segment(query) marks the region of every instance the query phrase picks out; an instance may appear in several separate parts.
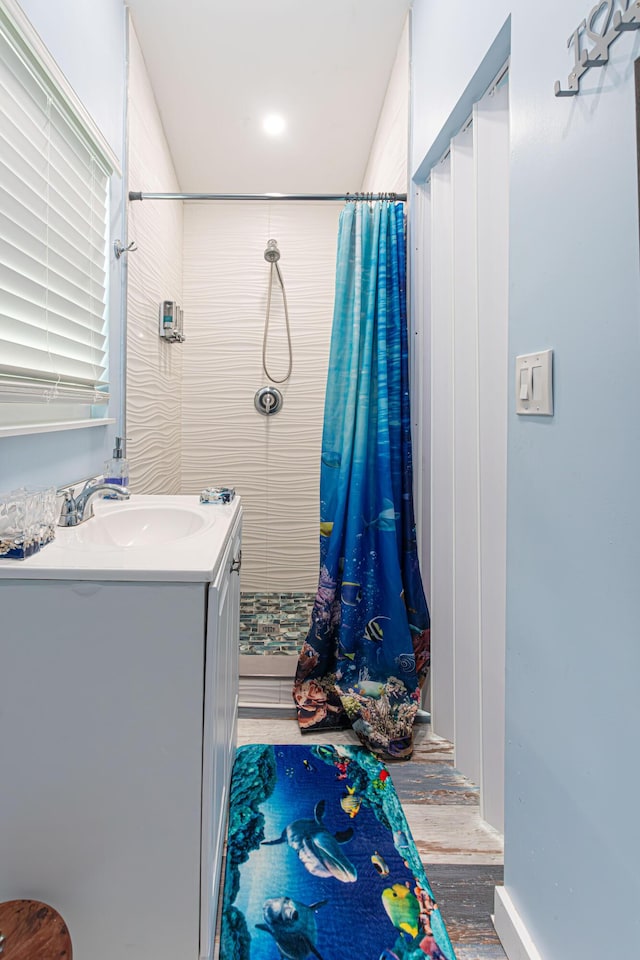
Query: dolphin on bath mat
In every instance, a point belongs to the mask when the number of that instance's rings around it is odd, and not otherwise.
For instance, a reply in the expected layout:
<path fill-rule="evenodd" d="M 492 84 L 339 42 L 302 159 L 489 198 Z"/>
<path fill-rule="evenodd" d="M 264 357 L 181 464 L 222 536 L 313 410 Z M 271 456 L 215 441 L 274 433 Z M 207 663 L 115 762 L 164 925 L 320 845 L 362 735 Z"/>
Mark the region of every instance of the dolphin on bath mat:
<path fill-rule="evenodd" d="M 256 928 L 271 934 L 275 940 L 282 957 L 288 960 L 304 960 L 311 952 L 319 960 L 323 959 L 316 948 L 317 930 L 314 912 L 327 903 L 327 900 L 319 901 L 309 906 L 285 897 L 267 899 L 263 908 L 264 924 L 256 924 Z"/>
<path fill-rule="evenodd" d="M 333 877 L 345 883 L 355 882 L 357 878 L 357 869 L 340 849 L 340 844 L 344 844 L 352 838 L 355 831 L 351 828 L 331 834 L 322 824 L 325 808 L 325 800 L 319 800 L 314 809 L 314 819 L 299 819 L 288 825 L 277 840 L 263 841 L 262 845 L 276 845 L 286 842 L 295 851 L 306 868 L 312 875 L 320 877 Z"/>

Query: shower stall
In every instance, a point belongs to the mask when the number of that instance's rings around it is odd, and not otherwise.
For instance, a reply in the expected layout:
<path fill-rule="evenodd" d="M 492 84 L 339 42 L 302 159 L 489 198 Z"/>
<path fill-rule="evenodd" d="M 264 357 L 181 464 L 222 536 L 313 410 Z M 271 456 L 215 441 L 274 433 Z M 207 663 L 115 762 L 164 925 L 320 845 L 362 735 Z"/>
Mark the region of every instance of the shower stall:
<path fill-rule="evenodd" d="M 133 37 L 130 59 L 128 177 L 131 188 L 161 184 L 171 202 L 155 202 L 153 193 L 129 205 L 126 243 L 134 240 L 138 250 L 127 255 L 126 411 L 131 488 L 139 493 L 198 493 L 207 486 L 232 486 L 242 498 L 244 507 L 240 645 L 241 701 L 282 705 L 293 710 L 292 687 L 298 652 L 307 633 L 318 581 L 320 453 L 334 295 L 338 222 L 345 196 L 293 198 L 200 198 L 184 202 L 160 123 L 149 123 L 157 108 L 149 96 L 143 58 Z M 168 343 L 158 336 L 158 304 L 166 300 L 178 302 L 184 311 L 184 342 Z M 264 416 L 255 397 L 266 388 L 281 394 L 279 411 Z M 278 270 L 286 286 L 287 320 Z"/>
<path fill-rule="evenodd" d="M 184 214 L 184 305 L 189 337 L 185 344 L 182 401 L 182 488 L 193 493 L 210 481 L 232 484 L 243 498 L 244 514 L 240 644 L 241 702 L 292 704 L 291 687 L 298 651 L 307 632 L 317 583 L 319 542 L 319 471 L 324 395 L 333 307 L 337 226 L 340 204 L 223 202 L 186 204 Z M 274 385 L 283 398 L 278 411 L 265 415 L 256 408 L 255 393 Z M 276 270 L 286 285 L 286 301 L 282 296 Z M 278 245 L 266 246 L 275 237 Z"/>
<path fill-rule="evenodd" d="M 209 485 L 233 485 L 244 505 L 240 653 L 241 700 L 246 703 L 281 703 L 292 710 L 291 688 L 299 649 L 306 635 L 317 585 L 319 550 L 319 473 L 324 397 L 333 309 L 338 218 L 343 203 L 263 202 L 130 203 L 129 234 L 139 249 L 129 260 L 129 370 L 127 397 L 131 483 L 135 492 L 197 492 Z M 184 343 L 160 343 L 150 321 L 153 298 L 178 300 L 184 309 Z M 181 231 L 181 264 L 172 288 L 159 293 L 159 275 L 173 276 L 158 260 L 158 256 L 176 257 L 157 243 L 164 222 L 172 237 Z M 282 400 L 277 412 L 263 415 L 255 396 L 266 388 L 279 391 Z M 280 283 L 276 270 L 285 283 L 289 333 Z"/>
<path fill-rule="evenodd" d="M 345 195 L 263 199 L 239 197 L 182 201 L 182 189 L 134 28 L 130 28 L 126 173 L 130 190 L 173 191 L 172 201 L 129 202 L 125 246 L 134 241 L 138 249 L 121 260 L 126 275 L 126 425 L 133 492 L 197 493 L 209 485 L 232 485 L 243 499 L 242 631 L 240 649 L 243 700 L 277 699 L 292 709 L 291 690 L 297 652 L 307 632 L 318 580 L 320 456 L 324 398 L 333 311 L 338 222 Z M 406 185 L 406 112 L 407 92 L 407 35 L 405 31 L 392 102 L 373 145 L 363 184 Z M 273 382 L 264 374 L 262 354 L 271 265 L 264 255 L 269 240 L 276 239 L 287 296 L 293 357 L 291 375 L 282 383 Z M 268 372 L 276 382 L 287 375 L 289 356 L 282 297 L 274 276 L 266 357 Z M 158 337 L 158 304 L 173 300 L 184 309 L 184 342 L 167 343 Z M 282 405 L 276 414 L 265 416 L 256 409 L 255 394 L 267 386 L 281 391 Z M 302 163 L 297 183 L 307 176 Z"/>

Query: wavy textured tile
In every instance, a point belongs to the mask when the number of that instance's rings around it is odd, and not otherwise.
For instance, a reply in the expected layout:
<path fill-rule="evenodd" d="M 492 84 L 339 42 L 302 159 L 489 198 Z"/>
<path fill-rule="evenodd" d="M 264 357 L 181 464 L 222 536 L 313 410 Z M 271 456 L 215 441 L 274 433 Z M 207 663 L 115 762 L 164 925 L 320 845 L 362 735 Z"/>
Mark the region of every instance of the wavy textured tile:
<path fill-rule="evenodd" d="M 333 307 L 338 206 L 325 204 L 230 203 L 190 204 L 184 214 L 184 299 L 189 325 L 184 354 L 182 408 L 182 475 L 184 492 L 196 492 L 208 483 L 232 483 L 244 501 L 242 589 L 284 592 L 294 590 L 316 591 L 319 550 L 319 471 L 324 398 Z M 269 383 L 262 369 L 262 346 L 270 268 L 263 256 L 268 238 L 278 240 L 289 309 L 294 364 L 289 382 L 277 386 L 283 394 L 283 409 L 270 419 L 254 410 L 254 392 Z M 268 366 L 276 378 L 286 373 L 287 357 L 280 289 L 274 284 L 268 348 Z"/>
<path fill-rule="evenodd" d="M 182 303 L 182 203 L 138 203 L 128 205 L 128 237 L 137 244 L 137 251 L 127 256 L 128 290 L 127 333 L 127 428 L 132 490 L 138 493 L 178 493 L 181 488 L 181 404 L 183 356 L 180 345 L 169 345 L 158 337 L 159 302 L 170 298 Z M 129 63 L 129 183 L 132 189 L 151 191 L 175 191 L 179 188 L 139 45 L 132 26 Z"/>

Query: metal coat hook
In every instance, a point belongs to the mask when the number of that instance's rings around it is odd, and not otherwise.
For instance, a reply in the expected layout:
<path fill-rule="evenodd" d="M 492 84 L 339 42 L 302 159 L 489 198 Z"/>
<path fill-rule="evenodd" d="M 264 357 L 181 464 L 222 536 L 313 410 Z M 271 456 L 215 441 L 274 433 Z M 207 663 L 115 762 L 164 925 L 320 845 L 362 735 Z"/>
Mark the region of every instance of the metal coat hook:
<path fill-rule="evenodd" d="M 609 60 L 609 48 L 624 32 L 640 29 L 640 0 L 618 0 L 623 10 L 613 10 L 615 0 L 599 0 L 568 39 L 567 46 L 574 49 L 574 68 L 569 75 L 566 89 L 557 80 L 554 87 L 555 97 L 563 97 L 576 96 L 580 91 L 580 80 L 589 69 L 605 67 Z M 581 48 L 584 33 L 594 42 L 590 50 Z"/>
<path fill-rule="evenodd" d="M 130 252 L 134 252 L 138 249 L 134 240 L 125 247 L 119 239 L 114 241 L 113 248 L 116 259 L 118 259 L 124 254 Z"/>

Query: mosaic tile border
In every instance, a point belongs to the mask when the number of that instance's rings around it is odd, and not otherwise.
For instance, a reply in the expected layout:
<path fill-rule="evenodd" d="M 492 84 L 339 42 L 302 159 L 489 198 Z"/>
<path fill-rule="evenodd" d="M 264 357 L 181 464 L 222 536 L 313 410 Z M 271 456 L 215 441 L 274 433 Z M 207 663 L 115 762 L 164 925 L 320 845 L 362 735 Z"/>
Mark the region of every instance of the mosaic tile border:
<path fill-rule="evenodd" d="M 245 655 L 297 655 L 308 632 L 315 595 L 305 592 L 243 592 L 240 601 L 240 630 L 239 653 Z"/>

